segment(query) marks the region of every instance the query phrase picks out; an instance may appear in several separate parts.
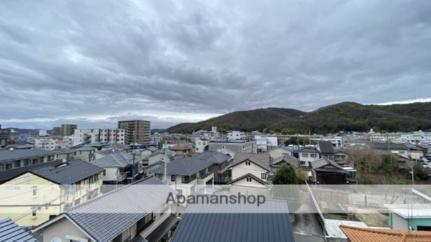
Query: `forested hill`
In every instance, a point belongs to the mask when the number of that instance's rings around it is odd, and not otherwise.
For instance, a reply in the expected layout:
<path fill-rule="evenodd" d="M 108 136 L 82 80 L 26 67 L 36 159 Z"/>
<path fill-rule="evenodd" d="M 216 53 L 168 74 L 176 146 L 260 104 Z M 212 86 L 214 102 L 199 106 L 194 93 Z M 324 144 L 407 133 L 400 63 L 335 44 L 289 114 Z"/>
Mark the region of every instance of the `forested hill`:
<path fill-rule="evenodd" d="M 431 130 L 431 103 L 421 103 L 386 105 L 364 105 L 352 102 L 344 102 L 337 104 L 323 107 L 311 112 L 304 112 L 299 110 L 283 108 L 269 108 L 234 112 L 200 122 L 194 123 L 184 123 L 173 126 L 167 129 L 168 132 L 175 133 L 190 133 L 194 131 L 202 129 L 209 130 L 212 126 L 216 126 L 221 130 L 234 130 L 252 131 L 257 130 L 271 132 L 296 133 L 326 133 L 342 131 L 367 131 L 371 128 L 377 131 L 388 131 L 386 132 L 425 130 Z"/>

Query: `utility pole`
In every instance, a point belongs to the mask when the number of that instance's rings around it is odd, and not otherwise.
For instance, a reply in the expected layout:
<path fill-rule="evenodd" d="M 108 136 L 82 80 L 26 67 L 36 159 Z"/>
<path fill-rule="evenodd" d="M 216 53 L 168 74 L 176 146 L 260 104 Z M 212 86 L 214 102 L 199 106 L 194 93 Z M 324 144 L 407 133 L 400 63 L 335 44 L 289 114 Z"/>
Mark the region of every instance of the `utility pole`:
<path fill-rule="evenodd" d="M 132 168 L 131 175 L 132 175 L 131 179 L 131 183 L 133 183 L 134 179 L 135 162 L 135 156 L 136 156 L 135 152 L 132 151 L 132 158 L 133 156 L 132 163 Z"/>

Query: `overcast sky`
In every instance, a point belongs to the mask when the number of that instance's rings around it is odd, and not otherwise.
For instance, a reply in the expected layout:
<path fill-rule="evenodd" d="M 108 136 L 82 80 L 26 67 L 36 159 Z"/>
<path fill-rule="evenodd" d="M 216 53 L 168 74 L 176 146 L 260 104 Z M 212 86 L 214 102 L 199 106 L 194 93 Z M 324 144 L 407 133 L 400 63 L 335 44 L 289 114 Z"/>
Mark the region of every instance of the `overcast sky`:
<path fill-rule="evenodd" d="M 154 128 L 166 127 L 176 123 L 195 121 L 236 110 L 243 110 L 264 107 L 288 107 L 309 111 L 325 105 L 345 101 L 354 101 L 362 103 L 382 103 L 411 100 L 430 100 L 431 92 L 431 1 L 381 1 L 373 0 L 343 1 L 249 1 L 170 1 L 162 0 L 140 1 L 57 1 L 35 1 L 1 0 L 0 8 L 0 122 L 4 127 L 49 128 L 57 124 L 69 122 L 76 123 L 82 127 L 115 127 L 117 119 L 140 118 L 151 120 Z"/>

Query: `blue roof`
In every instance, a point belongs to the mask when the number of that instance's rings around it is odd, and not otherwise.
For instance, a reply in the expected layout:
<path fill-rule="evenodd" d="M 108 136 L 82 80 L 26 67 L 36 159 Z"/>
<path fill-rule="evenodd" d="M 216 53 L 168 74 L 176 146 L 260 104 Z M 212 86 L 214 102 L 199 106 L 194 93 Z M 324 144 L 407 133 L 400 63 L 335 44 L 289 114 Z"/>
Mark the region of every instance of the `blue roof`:
<path fill-rule="evenodd" d="M 15 242 L 37 242 L 37 240 L 32 236 L 31 232 L 23 228 L 16 225 L 11 219 L 7 218 L 5 219 L 0 219 L 0 241 Z"/>
<path fill-rule="evenodd" d="M 185 242 L 202 241 L 209 242 L 230 241 L 234 242 L 239 241 L 257 242 L 266 241 L 276 242 L 280 241 L 287 242 L 294 242 L 293 234 L 291 225 L 291 221 L 288 213 L 205 213 L 190 213 L 184 215 L 173 236 L 171 242 Z"/>

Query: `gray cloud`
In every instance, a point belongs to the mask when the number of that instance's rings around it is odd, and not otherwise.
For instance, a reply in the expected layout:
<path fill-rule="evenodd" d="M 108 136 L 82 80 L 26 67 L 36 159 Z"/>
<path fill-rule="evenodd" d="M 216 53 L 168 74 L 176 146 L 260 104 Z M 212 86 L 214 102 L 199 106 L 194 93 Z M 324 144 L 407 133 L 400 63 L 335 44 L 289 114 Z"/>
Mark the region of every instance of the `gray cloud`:
<path fill-rule="evenodd" d="M 311 110 L 324 105 L 346 100 L 367 103 L 380 103 L 431 97 L 431 56 L 428 51 L 431 46 L 431 1 L 358 1 L 270 1 L 266 2 L 232 1 L 39 1 L 33 3 L 17 0 L 5 0 L 0 6 L 0 122 L 7 126 L 30 127 L 48 127 L 63 122 L 76 122 L 83 126 L 113 126 L 117 119 L 136 117 L 150 119 L 156 127 L 165 127 L 178 122 L 198 120 L 235 110 L 274 106 Z"/>

